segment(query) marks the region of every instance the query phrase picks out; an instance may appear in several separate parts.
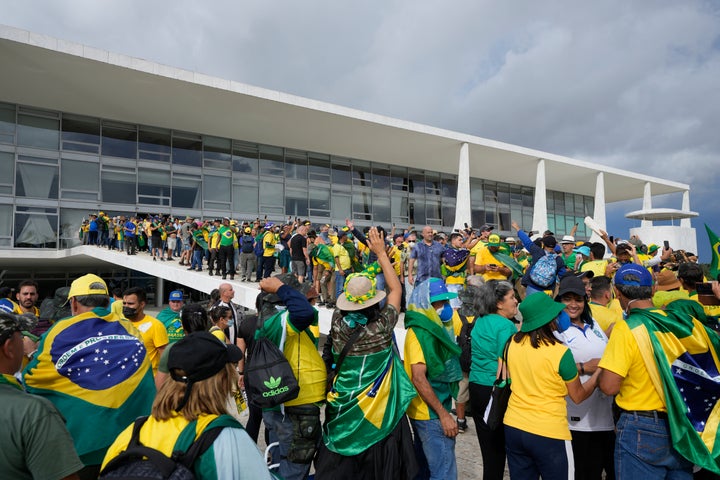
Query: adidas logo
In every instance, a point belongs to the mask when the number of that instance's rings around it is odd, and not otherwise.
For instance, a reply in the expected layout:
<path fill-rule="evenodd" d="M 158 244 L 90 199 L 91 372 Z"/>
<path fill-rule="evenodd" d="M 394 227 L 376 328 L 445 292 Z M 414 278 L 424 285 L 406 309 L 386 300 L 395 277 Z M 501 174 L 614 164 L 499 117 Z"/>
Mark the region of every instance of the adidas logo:
<path fill-rule="evenodd" d="M 273 389 L 277 388 L 280 384 L 281 382 L 281 378 L 279 377 L 275 378 L 275 377 L 270 376 L 270 378 L 262 383 L 269 389 Z"/>

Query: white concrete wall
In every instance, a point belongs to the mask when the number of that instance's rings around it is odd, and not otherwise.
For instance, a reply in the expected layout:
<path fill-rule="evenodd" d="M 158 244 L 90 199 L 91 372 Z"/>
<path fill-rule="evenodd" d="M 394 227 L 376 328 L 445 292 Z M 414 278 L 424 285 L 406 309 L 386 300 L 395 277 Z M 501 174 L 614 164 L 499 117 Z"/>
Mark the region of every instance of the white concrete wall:
<path fill-rule="evenodd" d="M 662 248 L 663 242 L 665 240 L 669 241 L 671 248 L 675 250 L 680 249 L 698 254 L 696 232 L 695 228 L 690 228 L 675 226 L 651 226 L 649 227 L 640 227 L 630 229 L 630 235 L 636 235 L 647 245 L 652 243 L 656 244 Z"/>

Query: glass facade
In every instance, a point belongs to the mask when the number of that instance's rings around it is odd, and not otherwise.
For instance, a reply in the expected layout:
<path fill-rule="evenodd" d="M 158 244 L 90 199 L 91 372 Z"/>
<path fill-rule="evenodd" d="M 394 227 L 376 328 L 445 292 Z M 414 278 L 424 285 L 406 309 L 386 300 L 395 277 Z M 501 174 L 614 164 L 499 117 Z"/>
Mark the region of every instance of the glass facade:
<path fill-rule="evenodd" d="M 203 217 L 228 215 L 244 221 L 266 216 L 275 221 L 298 217 L 318 223 L 343 224 L 345 218 L 353 218 L 359 226 L 374 224 L 395 224 L 400 228 L 427 225 L 449 232 L 454 223 L 458 175 L 384 164 L 366 159 L 352 159 L 319 152 L 309 152 L 190 132 L 184 132 L 0 103 L 0 247 L 63 248 L 79 244 L 77 232 L 83 217 L 100 209 L 111 215 L 145 213 Z M 500 233 L 510 234 L 512 219 L 528 228 L 532 223 L 534 188 L 471 178 L 472 224 L 494 223 Z M 582 218 L 593 213 L 593 197 L 547 191 L 549 228 L 559 235 L 567 233 L 578 222 L 577 237 L 587 236 Z"/>

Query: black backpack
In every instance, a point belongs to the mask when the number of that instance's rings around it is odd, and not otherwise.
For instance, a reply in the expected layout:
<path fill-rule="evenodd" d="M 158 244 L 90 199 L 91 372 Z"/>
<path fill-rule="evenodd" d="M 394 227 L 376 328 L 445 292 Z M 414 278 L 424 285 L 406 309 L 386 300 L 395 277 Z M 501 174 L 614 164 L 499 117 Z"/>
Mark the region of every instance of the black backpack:
<path fill-rule="evenodd" d="M 466 316 L 459 314 L 459 316 L 462 322 L 462 326 L 457 338 L 457 343 L 461 348 L 460 359 L 459 357 L 461 370 L 466 373 L 470 373 L 470 367 L 472 362 L 471 333 L 475 322 L 469 323 Z"/>
<path fill-rule="evenodd" d="M 193 469 L 193 465 L 197 458 L 201 455 L 210 447 L 222 430 L 223 426 L 207 427 L 186 451 L 174 451 L 170 458 L 158 450 L 142 445 L 139 441 L 140 430 L 149 417 L 145 416 L 135 419 L 131 439 L 126 450 L 121 453 L 107 464 L 100 474 L 99 480 L 112 479 L 140 480 L 145 479 L 170 480 L 192 480 L 196 479 Z"/>

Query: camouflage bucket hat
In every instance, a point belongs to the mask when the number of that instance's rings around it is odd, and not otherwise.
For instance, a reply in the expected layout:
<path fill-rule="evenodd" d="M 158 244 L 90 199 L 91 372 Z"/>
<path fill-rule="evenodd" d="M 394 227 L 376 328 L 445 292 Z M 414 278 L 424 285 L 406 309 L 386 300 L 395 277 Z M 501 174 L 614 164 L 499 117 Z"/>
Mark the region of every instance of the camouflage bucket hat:
<path fill-rule="evenodd" d="M 4 342 L 16 331 L 21 332 L 24 336 L 35 337 L 29 332 L 37 326 L 37 318 L 32 315 L 19 315 L 0 311 L 0 341 Z"/>

